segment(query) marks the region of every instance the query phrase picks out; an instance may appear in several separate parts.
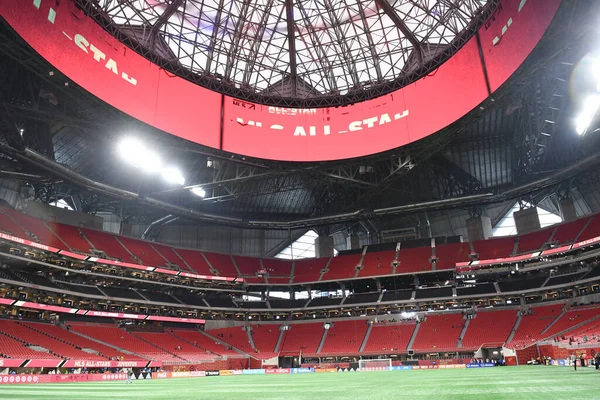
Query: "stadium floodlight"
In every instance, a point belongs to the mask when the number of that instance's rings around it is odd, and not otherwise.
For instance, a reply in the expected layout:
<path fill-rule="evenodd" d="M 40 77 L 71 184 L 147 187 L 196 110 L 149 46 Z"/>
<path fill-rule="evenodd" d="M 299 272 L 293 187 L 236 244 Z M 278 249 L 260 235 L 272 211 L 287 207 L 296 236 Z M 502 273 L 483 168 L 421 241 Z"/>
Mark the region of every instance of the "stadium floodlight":
<path fill-rule="evenodd" d="M 158 155 L 158 154 L 152 151 L 148 150 L 141 154 L 140 154 L 138 158 L 135 162 L 134 165 L 138 166 L 141 170 L 147 173 L 152 174 L 159 172 L 163 169 L 163 165 L 162 161 Z"/>
<path fill-rule="evenodd" d="M 172 183 L 180 185 L 184 185 L 185 181 L 185 179 L 182 174 L 177 168 L 171 167 L 167 167 L 162 170 L 162 175 L 163 179 L 170 183 Z"/>
<path fill-rule="evenodd" d="M 576 132 L 580 135 L 584 135 L 595 116 L 597 112 L 600 107 L 600 95 L 595 94 L 589 96 L 585 101 L 582 109 L 576 119 Z"/>
<path fill-rule="evenodd" d="M 206 191 L 201 187 L 194 187 L 190 189 L 191 193 L 192 193 L 197 196 L 203 198 L 206 196 Z"/>
<path fill-rule="evenodd" d="M 164 167 L 160 157 L 157 153 L 146 147 L 143 143 L 136 139 L 131 137 L 127 137 L 120 142 L 118 150 L 122 158 L 129 163 L 150 174 L 159 172 Z"/>

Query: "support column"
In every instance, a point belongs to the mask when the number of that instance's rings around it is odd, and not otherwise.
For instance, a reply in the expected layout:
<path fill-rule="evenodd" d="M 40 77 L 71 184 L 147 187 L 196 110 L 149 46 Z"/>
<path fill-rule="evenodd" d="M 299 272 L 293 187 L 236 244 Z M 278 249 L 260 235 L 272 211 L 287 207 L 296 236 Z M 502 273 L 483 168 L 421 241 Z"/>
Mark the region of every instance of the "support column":
<path fill-rule="evenodd" d="M 559 204 L 561 215 L 563 222 L 569 222 L 574 221 L 577 217 L 576 211 L 573 200 L 570 198 L 566 198 L 561 200 Z"/>
<path fill-rule="evenodd" d="M 334 253 L 334 242 L 332 236 L 320 236 L 315 239 L 315 249 L 316 257 L 319 258 L 329 257 L 333 257 Z"/>
<path fill-rule="evenodd" d="M 540 229 L 541 228 L 538 214 L 536 206 L 518 211 L 514 212 L 513 216 L 518 234 L 520 235 L 529 233 Z"/>
<path fill-rule="evenodd" d="M 471 218 L 466 221 L 467 227 L 468 236 L 470 241 L 486 240 L 492 236 L 492 230 L 491 219 L 486 216 L 480 216 L 478 217 Z"/>

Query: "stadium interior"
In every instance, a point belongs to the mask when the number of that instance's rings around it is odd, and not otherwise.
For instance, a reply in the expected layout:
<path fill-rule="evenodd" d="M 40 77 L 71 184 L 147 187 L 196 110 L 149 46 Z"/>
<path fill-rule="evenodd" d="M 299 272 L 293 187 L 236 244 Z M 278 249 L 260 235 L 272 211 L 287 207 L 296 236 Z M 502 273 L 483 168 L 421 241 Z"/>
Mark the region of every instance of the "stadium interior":
<path fill-rule="evenodd" d="M 137 374 L 259 370 L 435 368 L 487 364 L 516 366 L 581 356 L 592 361 L 600 349 L 600 90 L 599 4 L 592 0 L 352 1 L 348 0 L 216 1 L 186 0 L 26 0 L 0 3 L 0 385 L 4 374 L 115 373 L 128 366 Z M 308 126 L 286 131 L 290 121 Z"/>

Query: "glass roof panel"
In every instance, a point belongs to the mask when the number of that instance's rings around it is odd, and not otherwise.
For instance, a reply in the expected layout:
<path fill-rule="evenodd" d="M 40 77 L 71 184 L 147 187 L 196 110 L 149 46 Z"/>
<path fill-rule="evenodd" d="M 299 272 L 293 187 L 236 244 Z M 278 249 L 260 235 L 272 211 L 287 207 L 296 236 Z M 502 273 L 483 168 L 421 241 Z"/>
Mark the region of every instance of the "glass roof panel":
<path fill-rule="evenodd" d="M 174 58 L 181 66 L 198 74 L 215 77 L 236 87 L 256 93 L 260 93 L 288 78 L 296 79 L 298 86 L 309 88 L 313 95 L 341 94 L 372 87 L 400 79 L 408 73 L 405 67 L 410 58 L 412 66 L 416 58 L 411 56 L 417 47 L 425 57 L 418 62 L 426 62 L 433 57 L 423 50 L 430 46 L 450 46 L 491 0 L 194 0 L 92 0 L 88 0 L 120 28 L 136 28 L 143 32 L 145 47 L 159 40 L 165 43 Z"/>

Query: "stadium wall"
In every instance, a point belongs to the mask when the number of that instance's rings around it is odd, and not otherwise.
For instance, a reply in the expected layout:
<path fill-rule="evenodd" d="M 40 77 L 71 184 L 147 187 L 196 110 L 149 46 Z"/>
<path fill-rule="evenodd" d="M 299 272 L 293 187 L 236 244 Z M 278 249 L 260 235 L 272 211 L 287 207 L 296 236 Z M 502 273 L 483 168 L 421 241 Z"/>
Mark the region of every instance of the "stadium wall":
<path fill-rule="evenodd" d="M 103 228 L 103 218 L 98 216 L 64 209 L 63 208 L 51 206 L 43 203 L 29 201 L 24 211 L 31 216 L 41 219 L 45 221 L 62 223 L 74 226 L 82 226 L 93 229 L 102 230 Z"/>

